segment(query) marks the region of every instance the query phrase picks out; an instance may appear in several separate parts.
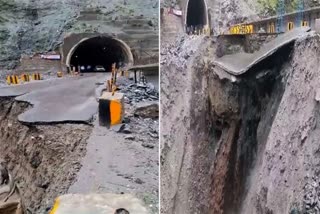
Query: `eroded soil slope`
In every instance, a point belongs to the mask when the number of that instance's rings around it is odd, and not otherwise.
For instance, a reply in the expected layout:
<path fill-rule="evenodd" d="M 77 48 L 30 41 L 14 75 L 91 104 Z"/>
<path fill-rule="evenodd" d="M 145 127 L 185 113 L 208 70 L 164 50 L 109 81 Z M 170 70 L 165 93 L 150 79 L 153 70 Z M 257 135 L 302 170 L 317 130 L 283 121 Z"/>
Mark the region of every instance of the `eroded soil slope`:
<path fill-rule="evenodd" d="M 319 115 L 320 85 L 318 56 L 320 51 L 319 46 L 319 36 L 312 34 L 306 38 L 302 38 L 294 44 L 286 46 L 239 78 L 231 78 L 212 63 L 217 44 L 211 38 L 200 39 L 200 44 L 193 54 L 186 54 L 189 50 L 184 47 L 193 39 L 188 37 L 179 48 L 167 50 L 165 59 L 177 60 L 175 65 L 164 66 L 162 81 L 171 83 L 163 89 L 162 110 L 162 120 L 166 124 L 162 130 L 162 154 L 161 158 L 162 174 L 162 213 L 301 213 L 316 213 L 320 207 L 318 195 L 319 187 Z M 186 62 L 181 64 L 181 60 Z"/>
<path fill-rule="evenodd" d="M 75 179 L 76 173 L 80 168 L 80 159 L 84 156 L 86 148 L 86 141 L 92 129 L 90 126 L 81 124 L 38 125 L 32 125 L 22 124 L 17 120 L 17 116 L 29 108 L 29 104 L 14 101 L 14 98 L 0 98 L 0 157 L 8 164 L 8 168 L 12 174 L 21 193 L 26 207 L 33 213 L 47 213 L 51 208 L 54 199 L 58 196 L 66 192 Z"/>
<path fill-rule="evenodd" d="M 303 212 L 312 213 L 316 213 L 320 211 L 319 194 L 319 186 L 320 160 L 319 151 L 320 147 L 319 140 L 320 133 L 319 97 L 320 80 L 319 75 L 319 57 L 320 50 L 319 43 L 320 39 L 318 35 L 296 42 L 290 63 L 290 67 L 285 74 L 285 90 L 273 122 L 270 126 L 270 132 L 266 141 L 265 147 L 262 147 L 258 154 L 257 161 L 252 171 L 247 195 L 243 208 L 243 213 L 256 213 L 269 211 L 275 213 Z"/>

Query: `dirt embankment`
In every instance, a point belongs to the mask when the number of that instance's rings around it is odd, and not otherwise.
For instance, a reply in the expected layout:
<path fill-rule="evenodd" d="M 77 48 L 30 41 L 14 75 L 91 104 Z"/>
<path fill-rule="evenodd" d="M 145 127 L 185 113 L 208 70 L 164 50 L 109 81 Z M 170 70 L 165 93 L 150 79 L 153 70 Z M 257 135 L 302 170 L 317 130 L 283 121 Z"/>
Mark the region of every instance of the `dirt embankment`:
<path fill-rule="evenodd" d="M 270 131 L 267 137 L 264 147 L 259 147 L 257 160 L 250 175 L 250 182 L 248 182 L 248 193 L 246 196 L 242 211 L 244 213 L 259 213 L 260 209 L 265 214 L 269 209 L 269 213 L 318 213 L 320 209 L 319 196 L 319 180 L 320 168 L 319 143 L 320 129 L 319 124 L 320 120 L 319 113 L 319 90 L 320 86 L 319 71 L 319 62 L 318 57 L 320 52 L 319 35 L 307 37 L 296 42 L 288 68 L 285 73 L 285 77 L 283 80 L 285 89 L 274 119 L 273 123 L 270 124 Z"/>
<path fill-rule="evenodd" d="M 193 92 L 190 115 L 192 128 L 190 131 L 192 148 L 191 149 L 193 155 L 191 169 L 190 201 L 192 201 L 190 208 L 191 212 L 210 213 L 239 213 L 241 204 L 246 191 L 247 179 L 251 168 L 254 164 L 261 145 L 263 147 L 283 92 L 282 76 L 287 65 L 282 63 L 288 61 L 289 54 L 284 54 L 291 51 L 288 46 L 264 63 L 252 69 L 249 74 L 241 78 L 236 82 L 219 78 L 220 69 L 211 65 L 210 55 L 204 62 L 202 56 L 198 56 L 198 61 L 194 65 Z"/>
<path fill-rule="evenodd" d="M 17 119 L 17 116 L 29 108 L 29 104 L 14 101 L 14 98 L 0 98 L 0 157 L 8 164 L 8 168 L 13 175 L 23 197 L 23 201 L 28 209 L 34 213 L 47 213 L 51 207 L 55 198 L 60 195 L 67 192 L 68 188 L 73 182 L 77 172 L 81 168 L 80 161 L 86 150 L 86 141 L 92 129 L 90 126 L 81 124 L 36 125 L 21 124 Z"/>
<path fill-rule="evenodd" d="M 171 81 L 171 95 L 165 88 L 165 99 L 161 99 L 163 112 L 162 119 L 170 129 L 162 128 L 162 189 L 171 188 L 160 192 L 164 194 L 162 213 L 169 213 L 246 213 L 294 213 L 299 212 L 316 213 L 320 206 L 319 199 L 319 143 L 319 103 L 320 97 L 318 72 L 319 62 L 315 56 L 319 56 L 319 35 L 301 39 L 293 45 L 282 48 L 279 52 L 253 68 L 245 75 L 232 82 L 228 79 L 220 79 L 221 70 L 211 64 L 216 45 L 210 38 L 204 39 L 196 53 L 182 71 L 174 66 L 164 67 L 163 76 Z M 174 84 L 175 77 L 169 75 L 174 72 L 182 72 L 183 76 L 175 73 L 183 84 Z M 178 91 L 181 98 L 171 99 Z M 179 53 L 183 54 L 185 50 L 181 44 Z M 168 112 L 171 114 L 171 120 L 166 120 Z M 174 119 L 179 112 L 181 119 Z"/>

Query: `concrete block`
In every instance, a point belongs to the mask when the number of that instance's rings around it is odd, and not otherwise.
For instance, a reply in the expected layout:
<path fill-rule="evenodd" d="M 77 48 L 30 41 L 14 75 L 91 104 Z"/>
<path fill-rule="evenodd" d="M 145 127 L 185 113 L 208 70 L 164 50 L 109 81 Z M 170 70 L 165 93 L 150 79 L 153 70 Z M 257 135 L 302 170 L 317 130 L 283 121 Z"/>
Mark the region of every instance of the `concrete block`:
<path fill-rule="evenodd" d="M 159 103 L 157 102 L 148 102 L 144 103 L 141 103 L 137 105 L 135 111 L 134 110 L 134 115 L 137 116 L 144 118 L 158 118 L 159 116 Z"/>
<path fill-rule="evenodd" d="M 145 214 L 149 213 L 147 209 L 143 206 L 140 200 L 130 195 L 126 194 L 121 195 L 113 194 L 89 194 L 85 195 L 75 194 L 70 194 L 58 197 L 55 202 L 54 206 L 50 213 L 51 214 L 107 214 L 128 213 L 126 212 L 119 212 L 117 211 L 125 210 L 132 214 Z"/>
<path fill-rule="evenodd" d="M 112 92 L 103 92 L 102 96 L 99 99 L 99 122 L 101 126 L 109 127 L 113 125 L 116 125 L 121 123 L 124 115 L 124 94 L 122 93 L 116 93 L 112 96 Z"/>

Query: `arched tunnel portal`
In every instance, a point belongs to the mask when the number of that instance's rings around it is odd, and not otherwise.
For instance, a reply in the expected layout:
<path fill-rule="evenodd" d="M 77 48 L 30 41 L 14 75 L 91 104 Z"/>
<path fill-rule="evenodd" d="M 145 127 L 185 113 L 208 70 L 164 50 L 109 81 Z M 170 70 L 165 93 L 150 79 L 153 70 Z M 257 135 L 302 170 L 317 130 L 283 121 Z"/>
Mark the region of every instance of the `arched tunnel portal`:
<path fill-rule="evenodd" d="M 133 65 L 133 56 L 129 46 L 124 42 L 120 40 L 113 38 L 109 37 L 99 36 L 100 37 L 87 38 L 82 40 L 74 46 L 69 52 L 67 57 L 66 62 L 67 67 L 75 67 L 78 72 L 79 67 L 81 72 L 104 71 L 111 71 L 112 64 L 116 63 L 117 68 L 127 66 Z"/>
<path fill-rule="evenodd" d="M 205 1 L 206 0 L 189 0 L 187 4 L 186 10 L 185 25 L 185 26 L 190 28 L 192 27 L 193 29 L 198 28 L 200 29 L 207 26 L 209 23 L 208 18 L 208 14 L 207 5 Z"/>

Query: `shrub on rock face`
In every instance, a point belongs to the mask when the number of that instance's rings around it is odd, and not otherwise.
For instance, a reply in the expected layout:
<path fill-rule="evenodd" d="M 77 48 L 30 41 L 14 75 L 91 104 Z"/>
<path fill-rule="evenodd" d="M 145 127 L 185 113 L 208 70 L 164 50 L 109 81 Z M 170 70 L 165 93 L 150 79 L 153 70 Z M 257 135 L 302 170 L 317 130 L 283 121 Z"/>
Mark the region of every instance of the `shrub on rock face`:
<path fill-rule="evenodd" d="M 149 102 L 145 103 L 142 103 L 138 104 L 134 112 L 134 116 L 138 117 L 147 118 L 154 118 L 154 119 L 159 117 L 159 106 L 158 102 Z"/>
<path fill-rule="evenodd" d="M 260 7 L 260 13 L 261 13 L 266 16 L 277 15 L 279 3 L 279 0 L 259 0 L 257 1 Z M 285 6 L 286 4 L 285 11 L 287 13 L 293 12 L 298 10 L 298 5 L 299 1 L 297 0 L 284 0 Z M 317 5 L 317 4 L 304 3 L 306 4 L 304 6 L 307 8 Z"/>

